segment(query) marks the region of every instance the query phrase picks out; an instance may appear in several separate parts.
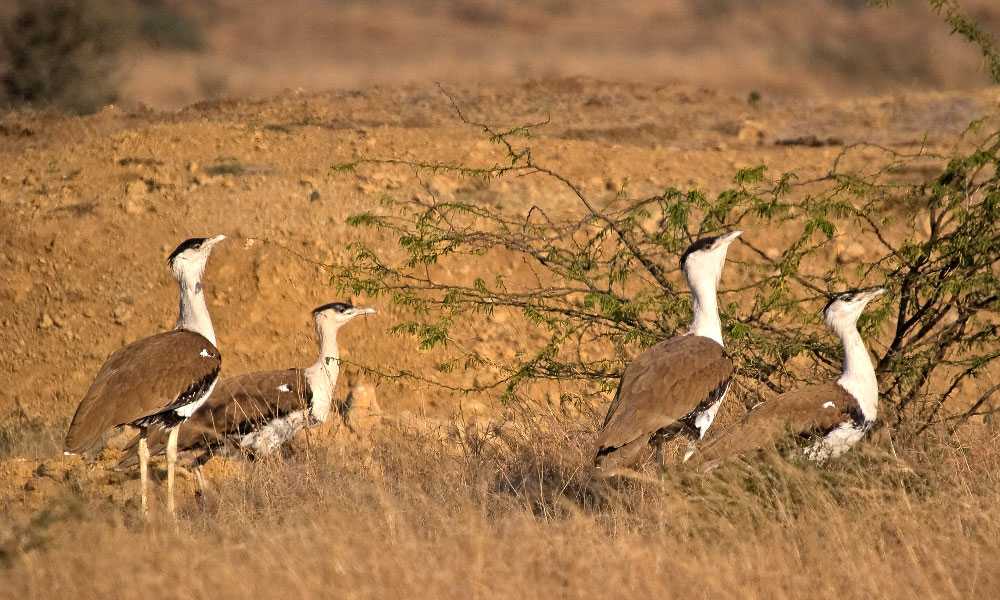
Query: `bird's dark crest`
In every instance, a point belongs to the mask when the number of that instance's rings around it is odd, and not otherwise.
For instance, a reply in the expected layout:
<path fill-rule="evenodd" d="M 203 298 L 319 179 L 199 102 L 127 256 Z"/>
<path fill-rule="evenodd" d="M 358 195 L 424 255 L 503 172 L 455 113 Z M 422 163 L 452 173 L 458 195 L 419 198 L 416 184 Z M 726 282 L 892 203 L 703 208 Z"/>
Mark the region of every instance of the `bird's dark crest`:
<path fill-rule="evenodd" d="M 699 239 L 694 242 L 685 250 L 681 256 L 680 263 L 682 267 L 685 263 L 688 256 L 694 252 L 708 248 L 718 240 L 719 236 L 712 237 L 707 237 Z"/>
<path fill-rule="evenodd" d="M 175 257 L 181 253 L 189 249 L 197 249 L 205 242 L 207 238 L 199 237 L 197 238 L 190 238 L 184 241 L 175 248 L 167 258 L 167 263 L 172 263 Z"/>
<path fill-rule="evenodd" d="M 823 309 L 822 314 L 826 313 L 833 303 L 839 300 L 846 301 L 852 300 L 856 294 L 866 290 L 852 290 L 850 291 L 832 293 Z"/>
<path fill-rule="evenodd" d="M 333 302 L 317 307 L 312 311 L 314 316 L 322 312 L 329 310 L 333 310 L 339 313 L 342 313 L 349 309 L 354 308 L 350 302 Z"/>

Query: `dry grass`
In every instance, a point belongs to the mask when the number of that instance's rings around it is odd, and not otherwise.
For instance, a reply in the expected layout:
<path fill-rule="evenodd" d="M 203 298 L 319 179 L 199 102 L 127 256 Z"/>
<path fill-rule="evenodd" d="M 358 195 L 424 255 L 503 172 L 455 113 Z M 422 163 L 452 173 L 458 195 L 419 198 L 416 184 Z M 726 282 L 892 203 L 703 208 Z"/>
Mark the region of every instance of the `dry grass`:
<path fill-rule="evenodd" d="M 983 428 L 967 446 L 935 442 L 890 453 L 871 445 L 824 469 L 790 464 L 774 456 L 726 466 L 707 476 L 678 470 L 663 480 L 628 480 L 600 493 L 592 492 L 583 469 L 590 438 L 558 427 L 457 443 L 393 428 L 381 430 L 373 447 L 317 448 L 282 461 L 238 466 L 232 476 L 220 481 L 207 507 L 187 504 L 177 533 L 166 523 L 143 528 L 120 506 L 67 484 L 65 495 L 21 531 L 23 551 L 10 552 L 0 574 L 0 596 L 15 598 L 304 597 L 515 597 L 804 598 L 993 597 L 1000 584 L 1000 559 L 994 551 L 1000 536 L 1000 442 Z"/>

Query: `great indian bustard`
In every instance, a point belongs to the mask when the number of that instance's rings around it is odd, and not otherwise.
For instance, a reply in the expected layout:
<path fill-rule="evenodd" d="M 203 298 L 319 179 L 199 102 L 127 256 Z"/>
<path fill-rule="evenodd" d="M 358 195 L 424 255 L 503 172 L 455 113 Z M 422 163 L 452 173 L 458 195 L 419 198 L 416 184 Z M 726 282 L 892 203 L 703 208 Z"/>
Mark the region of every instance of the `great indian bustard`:
<path fill-rule="evenodd" d="M 193 414 L 211 393 L 219 377 L 221 360 L 202 285 L 202 276 L 213 247 L 226 237 L 220 235 L 210 238 L 192 238 L 181 243 L 167 258 L 180 289 L 179 314 L 175 329 L 136 341 L 114 352 L 104 364 L 77 409 L 67 434 L 64 447 L 66 454 L 78 454 L 92 451 L 101 444 L 105 434 L 116 427 L 130 425 L 140 430 L 138 447 L 141 485 L 141 510 L 144 518 L 148 516 L 147 482 L 149 454 L 144 433 L 151 427 L 161 427 L 168 431 L 168 509 L 172 516 L 175 512 L 173 489 L 178 425 Z"/>
<path fill-rule="evenodd" d="M 660 454 L 660 444 L 682 433 L 695 440 L 703 437 L 713 421 L 729 387 L 733 370 L 732 361 L 724 354 L 721 321 L 718 313 L 717 290 L 730 244 L 742 234 L 739 230 L 719 236 L 700 239 L 691 245 L 681 256 L 681 267 L 692 293 L 693 319 L 689 332 L 656 344 L 639 355 L 626 368 L 598 436 L 595 460 L 595 474 L 601 476 L 613 475 L 621 468 L 630 467 L 641 460 L 652 443 Z"/>
<path fill-rule="evenodd" d="M 200 490 L 205 488 L 200 468 L 216 448 L 231 442 L 256 456 L 269 455 L 289 441 L 300 431 L 309 425 L 323 423 L 331 412 L 333 397 L 340 369 L 340 358 L 337 334 L 341 327 L 357 317 L 376 313 L 372 308 L 356 307 L 349 303 L 335 302 L 318 307 L 312 312 L 319 345 L 319 357 L 310 367 L 242 374 L 220 381 L 210 398 L 186 421 L 180 426 L 177 446 L 180 451 L 202 451 L 194 460 L 195 473 Z M 149 429 L 149 448 L 153 456 L 164 449 L 167 428 L 154 426 Z M 128 453 L 118 466 L 124 467 L 134 464 L 137 458 L 135 450 L 140 440 L 136 438 L 130 445 Z"/>
<path fill-rule="evenodd" d="M 845 293 L 835 296 L 824 310 L 825 322 L 841 340 L 844 353 L 842 374 L 835 382 L 810 385 L 786 393 L 753 408 L 741 424 L 721 433 L 717 438 L 706 442 L 701 458 L 709 469 L 723 459 L 772 445 L 788 433 L 806 441 L 805 454 L 807 458 L 820 461 L 841 455 L 863 438 L 877 417 L 878 387 L 874 366 L 856 324 L 868 304 L 884 293 L 883 287 L 857 292 Z"/>

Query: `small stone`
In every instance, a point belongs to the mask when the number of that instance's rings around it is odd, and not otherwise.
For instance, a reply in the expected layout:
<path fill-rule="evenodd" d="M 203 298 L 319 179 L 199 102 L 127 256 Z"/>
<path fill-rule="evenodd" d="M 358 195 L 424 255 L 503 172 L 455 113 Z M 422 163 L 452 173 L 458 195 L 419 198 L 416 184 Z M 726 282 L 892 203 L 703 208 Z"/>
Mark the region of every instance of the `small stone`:
<path fill-rule="evenodd" d="M 133 315 L 132 308 L 126 304 L 119 304 L 112 310 L 112 317 L 115 323 L 119 325 L 124 325 L 130 320 Z"/>
<path fill-rule="evenodd" d="M 137 215 L 143 212 L 143 206 L 141 202 L 131 197 L 127 197 L 122 204 L 122 208 L 127 215 Z"/>
<path fill-rule="evenodd" d="M 316 190 L 313 190 L 309 193 L 308 198 L 310 202 L 316 202 L 320 200 L 321 196 L 320 192 Z"/>
<path fill-rule="evenodd" d="M 145 196 L 148 191 L 148 187 L 145 181 L 138 179 L 127 182 L 125 188 L 125 196 L 132 198 L 137 198 Z"/>
<path fill-rule="evenodd" d="M 52 328 L 55 324 L 55 322 L 49 313 L 43 313 L 40 320 L 38 324 L 38 328 L 42 330 L 46 330 Z"/>
<path fill-rule="evenodd" d="M 930 237 L 932 231 L 931 220 L 929 215 L 922 217 L 921 222 L 922 230 L 925 237 Z"/>
<path fill-rule="evenodd" d="M 350 387 L 348 398 L 345 405 L 342 409 L 354 415 L 361 416 L 376 415 L 381 413 L 381 409 L 377 401 L 375 389 L 371 384 L 365 383 L 357 383 Z"/>

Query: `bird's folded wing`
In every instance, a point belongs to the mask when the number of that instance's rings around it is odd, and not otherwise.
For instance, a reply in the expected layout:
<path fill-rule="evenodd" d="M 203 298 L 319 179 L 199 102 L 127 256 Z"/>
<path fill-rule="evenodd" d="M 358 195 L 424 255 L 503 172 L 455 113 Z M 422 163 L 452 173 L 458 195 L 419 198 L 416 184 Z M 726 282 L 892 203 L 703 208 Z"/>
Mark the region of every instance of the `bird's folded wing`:
<path fill-rule="evenodd" d="M 710 436 L 701 447 L 699 454 L 706 461 L 730 458 L 774 445 L 786 436 L 822 435 L 842 424 L 856 419 L 860 409 L 856 400 L 836 382 L 806 386 L 783 394 L 752 409 L 741 422 Z"/>
<path fill-rule="evenodd" d="M 639 438 L 671 425 L 691 412 L 707 406 L 722 393 L 732 376 L 733 366 L 720 344 L 708 338 L 697 336 L 680 336 L 661 342 L 642 353 L 627 367 L 598 437 L 598 453 L 623 446 Z"/>
<path fill-rule="evenodd" d="M 76 453 L 87 451 L 99 442 L 103 434 L 112 428 L 179 407 L 191 400 L 191 395 L 217 377 L 221 366 L 221 356 L 217 348 L 208 340 L 199 334 L 184 330 L 174 330 L 143 339 L 124 347 L 111 355 L 102 367 L 77 409 L 67 434 L 65 451 Z"/>

